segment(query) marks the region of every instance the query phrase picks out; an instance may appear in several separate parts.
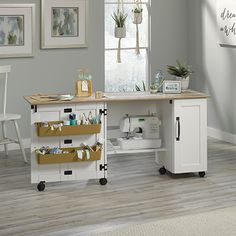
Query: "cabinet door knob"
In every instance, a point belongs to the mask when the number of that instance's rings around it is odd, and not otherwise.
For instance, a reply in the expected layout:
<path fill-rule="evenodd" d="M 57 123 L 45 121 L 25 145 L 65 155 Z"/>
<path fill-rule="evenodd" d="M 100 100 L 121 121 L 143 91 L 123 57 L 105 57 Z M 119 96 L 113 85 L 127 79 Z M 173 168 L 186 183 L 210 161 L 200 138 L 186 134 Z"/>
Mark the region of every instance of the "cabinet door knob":
<path fill-rule="evenodd" d="M 177 134 L 176 141 L 180 141 L 181 129 L 180 121 L 180 117 L 178 117 L 176 118 L 177 124 Z"/>

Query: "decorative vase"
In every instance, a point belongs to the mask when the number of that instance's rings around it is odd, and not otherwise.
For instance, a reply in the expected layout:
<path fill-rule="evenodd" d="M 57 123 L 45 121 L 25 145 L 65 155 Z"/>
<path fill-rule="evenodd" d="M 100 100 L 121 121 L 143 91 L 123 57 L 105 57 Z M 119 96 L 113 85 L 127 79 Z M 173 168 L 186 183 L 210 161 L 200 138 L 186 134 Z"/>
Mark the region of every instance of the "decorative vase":
<path fill-rule="evenodd" d="M 126 28 L 124 27 L 115 27 L 115 31 L 114 35 L 115 33 L 115 38 L 125 38 L 126 36 Z"/>
<path fill-rule="evenodd" d="M 190 78 L 188 75 L 186 78 L 180 77 L 176 77 L 176 80 L 181 81 L 181 87 L 182 91 L 184 91 L 188 89 L 189 87 L 189 82 Z"/>
<path fill-rule="evenodd" d="M 141 24 L 143 19 L 142 14 L 142 12 L 138 13 L 133 13 L 133 23 L 136 24 Z"/>

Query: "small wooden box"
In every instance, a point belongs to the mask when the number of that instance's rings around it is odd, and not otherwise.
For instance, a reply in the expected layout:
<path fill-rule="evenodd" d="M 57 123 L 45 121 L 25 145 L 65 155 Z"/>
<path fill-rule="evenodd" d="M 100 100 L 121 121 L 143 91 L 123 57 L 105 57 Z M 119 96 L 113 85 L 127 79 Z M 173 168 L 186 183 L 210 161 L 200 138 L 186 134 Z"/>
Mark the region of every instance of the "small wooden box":
<path fill-rule="evenodd" d="M 92 81 L 90 80 L 78 80 L 76 83 L 76 96 L 79 97 L 90 97 L 92 94 Z M 88 86 L 88 91 L 83 91 L 82 86 L 83 82 L 87 82 Z"/>
<path fill-rule="evenodd" d="M 52 131 L 50 127 L 44 127 L 43 128 L 42 123 L 36 123 L 37 135 L 40 137 L 67 136 L 79 135 L 96 134 L 100 133 L 101 129 L 101 124 L 91 125 L 85 125 L 67 126 L 62 126 L 60 132 L 59 128 L 53 130 Z M 64 123 L 61 121 L 54 121 L 50 122 L 49 121 L 49 125 L 58 124 Z"/>
<path fill-rule="evenodd" d="M 76 149 L 77 150 L 82 150 L 82 148 L 61 148 L 61 150 L 67 151 L 70 153 L 66 154 L 48 154 L 44 155 L 38 154 L 37 156 L 38 164 L 58 164 L 63 163 L 82 162 L 88 162 L 97 161 L 101 160 L 101 155 L 102 151 L 99 151 L 95 152 L 90 151 L 90 159 L 88 160 L 86 159 L 86 155 L 84 151 L 83 155 L 83 159 L 82 160 L 77 157 Z M 94 151 L 95 148 L 96 147 L 92 147 Z"/>

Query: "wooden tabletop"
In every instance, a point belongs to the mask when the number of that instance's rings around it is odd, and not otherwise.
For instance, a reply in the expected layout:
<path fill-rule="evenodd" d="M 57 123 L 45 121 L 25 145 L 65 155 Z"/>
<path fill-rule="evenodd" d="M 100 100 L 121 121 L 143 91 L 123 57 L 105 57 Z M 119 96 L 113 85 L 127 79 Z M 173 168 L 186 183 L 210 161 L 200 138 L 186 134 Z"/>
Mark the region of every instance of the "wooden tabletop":
<path fill-rule="evenodd" d="M 104 93 L 104 95 L 102 99 L 96 99 L 94 94 L 90 97 L 76 97 L 74 98 L 70 101 L 63 101 L 59 99 L 58 98 L 59 95 L 50 95 L 40 94 L 28 96 L 24 96 L 24 99 L 31 105 L 42 105 L 65 104 L 85 103 L 98 102 L 114 102 L 137 101 L 144 101 L 161 100 L 165 100 L 188 99 L 197 99 L 206 98 L 210 97 L 206 94 L 199 92 L 191 90 L 186 90 L 188 91 L 185 91 L 180 94 L 151 94 L 148 92 L 139 92 L 117 93 Z"/>

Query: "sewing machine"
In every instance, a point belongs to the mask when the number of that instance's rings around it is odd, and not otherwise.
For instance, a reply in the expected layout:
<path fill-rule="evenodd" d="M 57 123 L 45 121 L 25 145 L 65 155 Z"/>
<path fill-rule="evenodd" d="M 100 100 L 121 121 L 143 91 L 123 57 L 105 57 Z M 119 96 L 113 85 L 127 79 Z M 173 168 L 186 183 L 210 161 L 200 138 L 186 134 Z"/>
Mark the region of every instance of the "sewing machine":
<path fill-rule="evenodd" d="M 119 138 L 118 141 L 118 145 L 119 145 L 121 149 L 129 150 L 136 149 L 151 149 L 160 148 L 162 143 L 160 137 L 160 130 L 159 128 L 161 124 L 161 121 L 155 116 L 127 116 L 123 118 L 122 118 L 120 122 L 120 128 L 121 132 L 126 133 L 126 137 L 124 138 Z"/>

